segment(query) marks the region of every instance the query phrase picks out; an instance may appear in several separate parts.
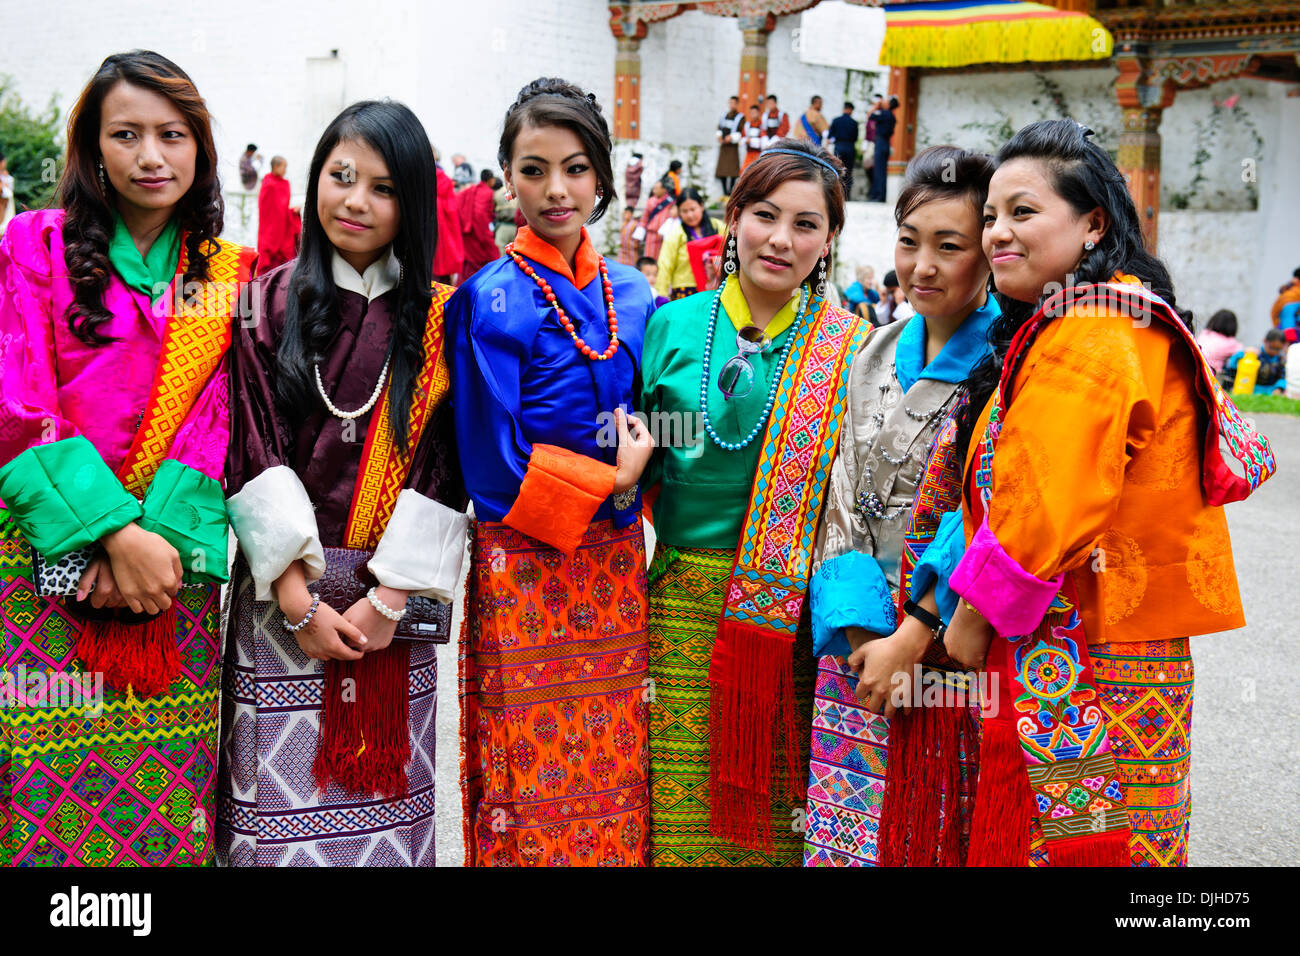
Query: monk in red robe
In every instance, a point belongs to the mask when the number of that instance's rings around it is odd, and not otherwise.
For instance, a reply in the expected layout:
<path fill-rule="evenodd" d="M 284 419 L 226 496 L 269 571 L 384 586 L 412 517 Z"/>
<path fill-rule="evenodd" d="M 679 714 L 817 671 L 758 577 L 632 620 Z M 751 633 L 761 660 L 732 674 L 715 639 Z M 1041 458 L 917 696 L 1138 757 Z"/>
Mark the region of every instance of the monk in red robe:
<path fill-rule="evenodd" d="M 287 171 L 287 162 L 282 156 L 274 156 L 271 163 L 271 170 L 262 180 L 258 201 L 258 273 L 264 273 L 296 257 L 301 224 L 300 214 L 290 208 L 290 184 L 283 174 Z"/>
<path fill-rule="evenodd" d="M 498 258 L 500 254 L 493 237 L 494 209 L 493 174 L 491 170 L 483 170 L 480 175 L 480 182 L 457 193 L 455 198 L 461 223 L 464 251 L 464 263 L 461 272 L 462 278 L 468 278 L 489 262 Z"/>
<path fill-rule="evenodd" d="M 457 200 L 453 180 L 438 166 L 436 170 L 437 192 L 436 202 L 437 210 L 437 235 L 433 268 L 433 273 L 436 280 L 451 284 L 462 271 L 465 255 L 462 237 L 462 229 L 457 206 Z"/>

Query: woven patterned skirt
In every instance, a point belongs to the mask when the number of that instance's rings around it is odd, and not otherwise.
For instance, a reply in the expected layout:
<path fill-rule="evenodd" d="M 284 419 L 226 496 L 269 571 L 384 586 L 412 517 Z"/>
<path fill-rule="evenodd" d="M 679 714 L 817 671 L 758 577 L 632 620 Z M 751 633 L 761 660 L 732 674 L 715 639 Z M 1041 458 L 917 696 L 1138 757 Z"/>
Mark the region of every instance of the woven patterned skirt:
<path fill-rule="evenodd" d="M 710 804 L 709 667 L 718 624 L 735 558 L 732 550 L 704 549 L 663 549 L 652 576 L 650 612 L 650 674 L 655 697 L 651 709 L 651 846 L 652 866 L 800 866 L 803 850 L 804 808 L 776 795 L 772 803 L 774 846 L 768 851 L 749 849 L 713 837 L 709 831 Z M 814 675 L 810 636 L 802 631 L 795 640 L 794 685 L 801 729 L 800 741 L 808 741 Z M 801 745 L 800 766 L 807 764 L 807 745 Z"/>
<path fill-rule="evenodd" d="M 461 643 L 462 780 L 467 865 L 486 866 L 644 866 L 649 826 L 646 643 L 646 556 L 641 522 L 616 530 L 608 520 L 592 523 L 572 558 L 500 523 L 481 521 L 476 526 L 470 583 L 472 598 Z"/>
<path fill-rule="evenodd" d="M 804 866 L 878 866 L 878 839 L 885 788 L 890 720 L 865 709 L 855 695 L 858 679 L 843 657 L 825 656 L 819 659 L 814 705 Z M 963 853 L 968 837 L 978 763 L 978 740 L 960 734 L 957 808 Z M 940 821 L 946 811 L 947 801 L 942 802 Z"/>
<path fill-rule="evenodd" d="M 103 686 L 81 670 L 75 654 L 80 622 L 58 601 L 36 596 L 31 578 L 31 548 L 12 522 L 0 511 L 0 610 L 4 631 L 0 657 L 0 866 L 184 866 L 211 863 L 215 796 L 219 670 L 219 589 L 215 586 L 182 590 L 175 603 L 182 671 L 165 696 L 138 698 Z"/>
<path fill-rule="evenodd" d="M 889 720 L 859 705 L 854 691 L 858 680 L 843 657 L 825 656 L 819 658 L 815 689 L 804 857 L 805 866 L 876 866 L 877 840 L 884 793 L 888 746 Z"/>
<path fill-rule="evenodd" d="M 1187 861 L 1191 803 L 1190 776 L 1190 737 L 1193 696 L 1194 670 L 1187 638 L 1168 641 L 1089 645 L 1096 686 L 1128 812 L 1130 828 L 1130 861 L 1132 866 L 1185 866 Z M 1050 862 L 1037 821 L 1031 821 L 1030 864 L 1043 866 Z"/>
<path fill-rule="evenodd" d="M 277 603 L 255 601 L 253 582 L 240 558 L 231 585 L 233 596 L 223 687 L 217 846 L 218 862 L 231 866 L 435 866 L 436 653 L 434 644 L 412 641 L 408 682 L 411 755 L 408 796 L 396 801 L 349 793 L 333 781 L 322 794 L 312 778 L 320 727 L 320 709 L 325 687 L 324 663 L 306 656 L 285 627 Z"/>

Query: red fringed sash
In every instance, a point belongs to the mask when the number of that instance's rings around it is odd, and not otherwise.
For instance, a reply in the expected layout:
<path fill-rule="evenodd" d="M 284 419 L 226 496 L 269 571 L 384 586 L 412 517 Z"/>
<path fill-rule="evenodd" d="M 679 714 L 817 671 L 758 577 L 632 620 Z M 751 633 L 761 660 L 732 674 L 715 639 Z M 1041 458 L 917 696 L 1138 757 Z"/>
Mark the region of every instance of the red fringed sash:
<path fill-rule="evenodd" d="M 798 759 L 800 741 L 793 687 L 793 646 L 807 592 L 809 563 L 827 477 L 842 418 L 850 364 L 872 327 L 864 321 L 819 299 L 810 306 L 811 318 L 790 333 L 797 336 L 777 391 L 767 429 L 710 665 L 711 834 L 739 845 L 767 848 L 771 845 L 771 792 L 774 781 L 792 798 L 803 799 L 807 774 Z M 781 738 L 781 766 L 773 766 L 778 734 Z"/>
<path fill-rule="evenodd" d="M 365 654 L 359 661 L 327 661 L 317 755 L 313 768 L 315 782 L 323 791 L 331 778 L 352 793 L 378 793 L 391 800 L 403 797 L 409 792 L 406 766 L 410 759 L 409 714 L 409 644 L 395 639 L 386 649 Z M 407 477 L 425 425 L 448 391 L 450 382 L 444 346 L 443 308 L 454 288 L 436 283 L 423 337 L 424 361 L 413 392 L 407 446 L 404 452 L 394 439 L 390 421 L 390 380 L 371 419 L 354 488 L 343 545 L 353 549 L 374 550 L 386 527 Z"/>
<path fill-rule="evenodd" d="M 960 666 L 932 645 L 922 663 L 927 680 L 934 678 L 953 691 L 951 705 L 946 692 L 940 706 L 924 706 L 899 711 L 890 719 L 886 781 L 878 841 L 878 856 L 881 866 L 962 866 L 965 862 L 961 840 L 960 754 L 963 746 L 975 748 L 979 731 L 970 708 L 976 690 Z M 956 449 L 957 421 L 968 400 L 962 389 L 935 438 L 905 526 L 896 612 L 901 621 L 904 601 L 911 592 L 913 571 L 933 539 L 944 515 L 961 507 L 961 462 Z M 922 694 L 922 688 L 914 687 L 913 695 Z"/>
<path fill-rule="evenodd" d="M 159 358 L 145 413 L 117 474 L 126 490 L 142 500 L 198 397 L 220 365 L 231 341 L 233 309 L 240 286 L 249 280 L 254 252 L 223 240 L 209 240 L 208 280 L 188 302 L 180 297 L 180 286 L 189 262 L 183 235 L 176 277 L 169 291 L 174 308 L 166 324 Z M 139 624 L 116 619 L 86 620 L 77 639 L 77 655 L 88 672 L 103 672 L 105 685 L 146 697 L 163 694 L 180 673 L 181 665 L 175 630 L 175 611 L 171 609 Z"/>

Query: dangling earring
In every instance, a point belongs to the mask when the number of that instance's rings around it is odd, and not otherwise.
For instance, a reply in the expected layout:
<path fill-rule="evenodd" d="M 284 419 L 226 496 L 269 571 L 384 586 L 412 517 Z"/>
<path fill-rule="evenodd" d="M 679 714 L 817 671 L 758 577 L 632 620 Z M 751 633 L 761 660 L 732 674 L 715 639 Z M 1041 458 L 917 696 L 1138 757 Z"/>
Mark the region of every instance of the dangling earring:
<path fill-rule="evenodd" d="M 1092 251 L 1095 248 L 1096 244 L 1094 241 L 1090 240 L 1085 242 L 1084 247 L 1085 251 L 1088 252 Z"/>
<path fill-rule="evenodd" d="M 827 257 L 824 256 L 819 259 L 818 278 L 817 284 L 814 291 L 816 296 L 820 297 L 824 297 L 826 290 L 827 264 Z"/>
<path fill-rule="evenodd" d="M 103 195 L 107 197 L 108 188 L 105 170 L 102 160 L 97 161 L 97 173 Z"/>
<path fill-rule="evenodd" d="M 738 270 L 738 261 L 735 234 L 734 233 L 729 236 L 725 253 L 724 264 L 724 272 L 729 275 L 734 275 Z"/>

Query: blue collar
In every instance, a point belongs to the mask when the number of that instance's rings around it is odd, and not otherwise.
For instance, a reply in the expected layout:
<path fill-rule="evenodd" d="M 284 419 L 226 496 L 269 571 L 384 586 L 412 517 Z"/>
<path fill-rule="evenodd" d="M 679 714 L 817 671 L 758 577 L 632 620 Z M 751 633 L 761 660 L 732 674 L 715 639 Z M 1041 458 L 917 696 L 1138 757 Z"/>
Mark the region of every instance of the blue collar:
<path fill-rule="evenodd" d="M 957 384 L 965 380 L 973 369 L 990 350 L 988 332 L 992 321 L 1000 315 L 1001 310 L 992 294 L 988 294 L 984 305 L 969 314 L 930 364 L 924 367 L 926 336 L 925 318 L 918 313 L 910 319 L 900 335 L 896 346 L 895 361 L 896 373 L 900 384 L 905 394 L 919 379 L 931 379 Z"/>

